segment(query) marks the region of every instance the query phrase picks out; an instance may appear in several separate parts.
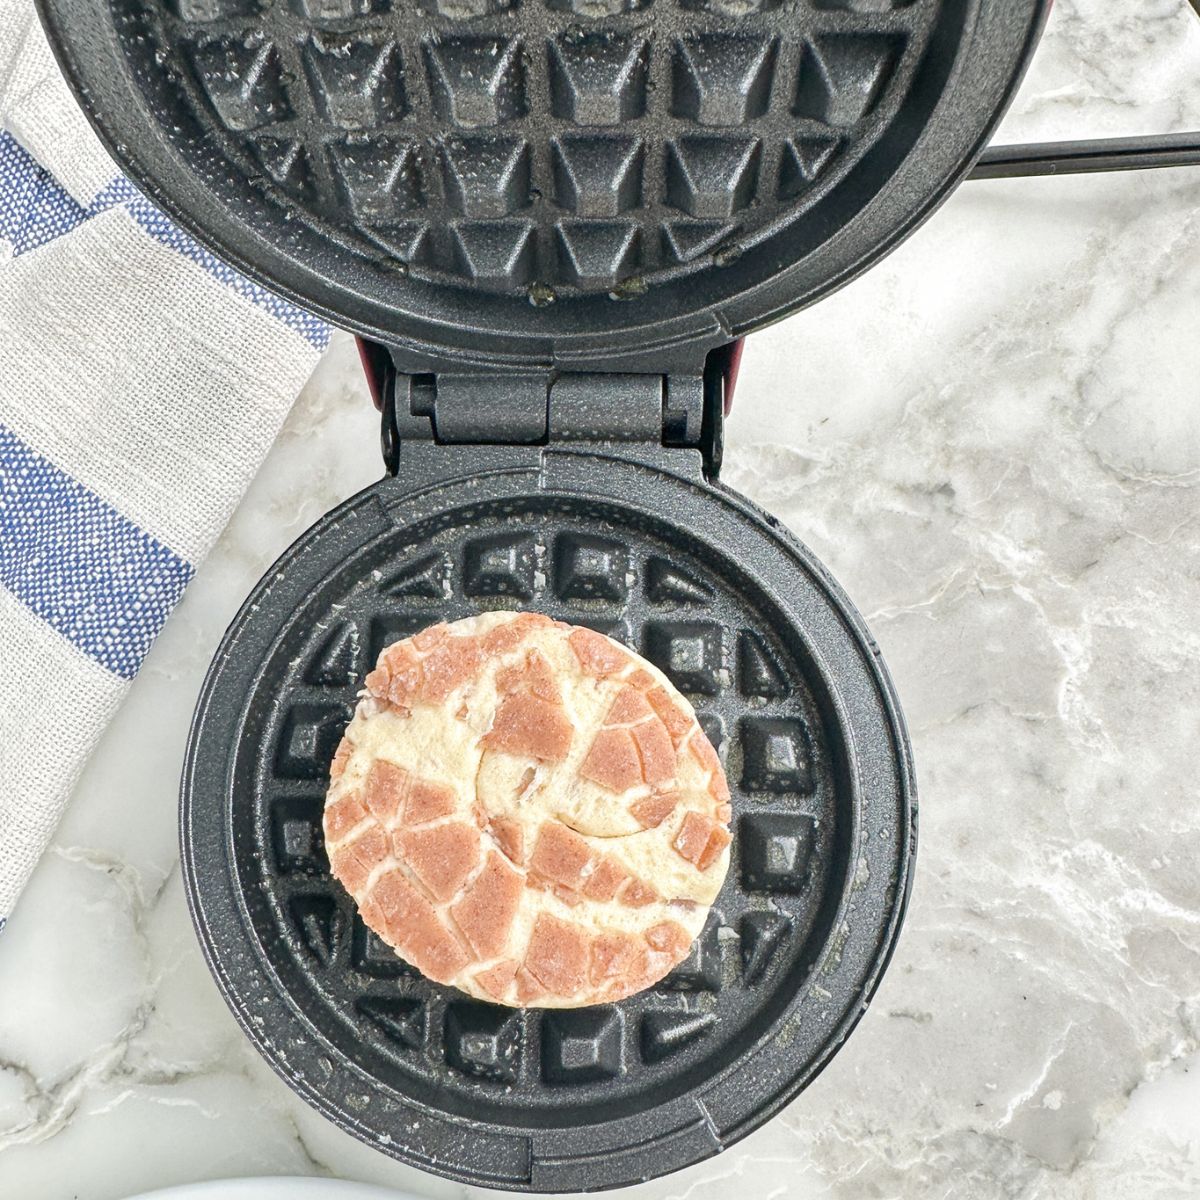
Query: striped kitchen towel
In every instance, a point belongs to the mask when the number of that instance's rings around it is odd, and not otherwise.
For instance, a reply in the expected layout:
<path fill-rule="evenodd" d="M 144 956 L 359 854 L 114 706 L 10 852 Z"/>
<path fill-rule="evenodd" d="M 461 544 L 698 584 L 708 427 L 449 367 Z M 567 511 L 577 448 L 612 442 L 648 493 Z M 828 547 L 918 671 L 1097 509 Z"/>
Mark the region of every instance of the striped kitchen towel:
<path fill-rule="evenodd" d="M 57 822 L 78 773 L 167 617 L 261 462 L 290 404 L 328 341 L 326 325 L 240 276 L 172 225 L 116 171 L 61 80 L 29 0 L 0 0 L 0 923 L 6 918 Z"/>

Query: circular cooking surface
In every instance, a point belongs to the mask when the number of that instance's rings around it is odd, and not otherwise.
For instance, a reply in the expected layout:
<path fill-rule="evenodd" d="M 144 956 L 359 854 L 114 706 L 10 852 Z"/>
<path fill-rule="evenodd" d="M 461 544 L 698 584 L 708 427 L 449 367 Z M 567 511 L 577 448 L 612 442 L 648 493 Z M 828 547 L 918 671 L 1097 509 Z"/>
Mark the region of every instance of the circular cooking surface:
<path fill-rule="evenodd" d="M 690 339 L 727 338 L 819 296 L 880 255 L 944 197 L 983 145 L 1011 92 L 1040 26 L 1044 0 L 259 0 L 40 0 L 61 60 L 110 149 L 148 193 L 226 258 L 334 320 L 389 341 L 450 348 L 466 359 L 534 360 L 576 354 L 595 360 Z"/>
<path fill-rule="evenodd" d="M 733 495 L 615 460 L 581 454 L 497 449 L 460 479 L 424 487 L 384 480 L 317 524 L 264 579 L 232 627 L 204 686 L 185 768 L 182 820 L 187 887 L 204 948 L 230 1006 L 261 1051 L 297 1090 L 339 1124 L 398 1158 L 470 1183 L 547 1192 L 614 1186 L 683 1166 L 714 1153 L 764 1120 L 820 1071 L 862 1011 L 889 956 L 906 894 L 914 832 L 907 744 L 887 681 L 854 612 L 802 549 Z M 614 1005 L 571 1010 L 514 1010 L 487 1005 L 420 977 L 368 931 L 329 872 L 319 832 L 329 764 L 368 666 L 383 645 L 422 628 L 493 607 L 532 609 L 603 631 L 645 654 L 689 697 L 725 765 L 733 794 L 733 858 L 726 883 L 690 956 L 658 986 Z"/>

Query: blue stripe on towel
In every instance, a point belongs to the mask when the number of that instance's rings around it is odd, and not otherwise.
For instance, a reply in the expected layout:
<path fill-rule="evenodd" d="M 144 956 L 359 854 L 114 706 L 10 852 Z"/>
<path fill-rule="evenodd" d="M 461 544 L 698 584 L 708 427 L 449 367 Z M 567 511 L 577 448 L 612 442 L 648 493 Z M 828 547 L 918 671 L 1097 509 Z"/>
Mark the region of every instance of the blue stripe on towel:
<path fill-rule="evenodd" d="M 103 188 L 86 208 L 80 204 L 8 134 L 0 131 L 0 238 L 11 243 L 13 258 L 34 250 L 70 232 L 87 220 L 121 204 L 142 229 L 155 240 L 190 259 L 220 283 L 268 313 L 319 351 L 329 343 L 330 333 L 327 323 L 253 282 L 217 258 L 171 222 L 120 175 Z"/>
<path fill-rule="evenodd" d="M 122 177 L 117 177 L 102 189 L 88 207 L 82 206 L 7 133 L 0 132 L 0 237 L 11 243 L 14 257 L 36 249 L 70 232 L 92 217 L 138 195 L 132 184 Z"/>
<path fill-rule="evenodd" d="M 100 498 L 33 450 L 0 423 L 0 582 L 30 609 L 101 666 L 126 679 L 132 678 L 193 573 L 193 567 Z"/>

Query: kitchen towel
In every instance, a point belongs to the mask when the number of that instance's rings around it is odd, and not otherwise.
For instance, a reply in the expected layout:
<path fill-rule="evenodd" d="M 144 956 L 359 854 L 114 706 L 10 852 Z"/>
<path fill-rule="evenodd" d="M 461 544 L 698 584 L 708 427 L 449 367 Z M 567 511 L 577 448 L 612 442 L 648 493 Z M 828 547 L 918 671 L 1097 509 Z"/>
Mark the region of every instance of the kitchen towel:
<path fill-rule="evenodd" d="M 98 142 L 57 69 L 30 0 L 0 0 L 0 927 L 50 838 L 79 771 L 193 572 L 231 514 L 330 336 L 325 324 L 242 277 L 174 226 L 123 178 Z"/>

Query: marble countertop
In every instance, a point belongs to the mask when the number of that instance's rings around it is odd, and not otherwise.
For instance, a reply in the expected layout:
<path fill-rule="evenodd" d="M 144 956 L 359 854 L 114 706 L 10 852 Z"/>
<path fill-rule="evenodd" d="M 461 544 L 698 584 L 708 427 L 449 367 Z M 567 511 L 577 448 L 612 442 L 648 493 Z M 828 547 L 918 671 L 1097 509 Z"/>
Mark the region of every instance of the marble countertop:
<path fill-rule="evenodd" d="M 858 1031 L 818 1081 L 780 1116 L 718 1158 L 628 1193 L 649 1200 L 731 1197 L 1104 1198 L 1200 1197 L 1200 815 L 1195 764 L 1200 718 L 1200 169 L 1119 176 L 968 184 L 898 253 L 833 299 L 751 339 L 729 434 L 726 480 L 778 515 L 828 563 L 869 619 L 891 666 L 912 728 L 922 797 L 922 843 L 911 909 L 891 970 Z M 260 475 L 168 625 L 78 787 L 71 808 L 0 943 L 0 1196 L 102 1200 L 176 1182 L 249 1174 L 332 1174 L 442 1198 L 472 1191 L 400 1166 L 348 1138 L 293 1096 L 243 1039 L 207 975 L 188 920 L 176 852 L 176 792 L 186 730 L 203 671 L 230 616 L 270 560 L 326 509 L 379 476 L 376 425 L 349 338 L 338 337 L 297 404 Z M 1200 25 L 1183 0 L 1061 0 L 1002 140 L 1200 129 Z"/>

